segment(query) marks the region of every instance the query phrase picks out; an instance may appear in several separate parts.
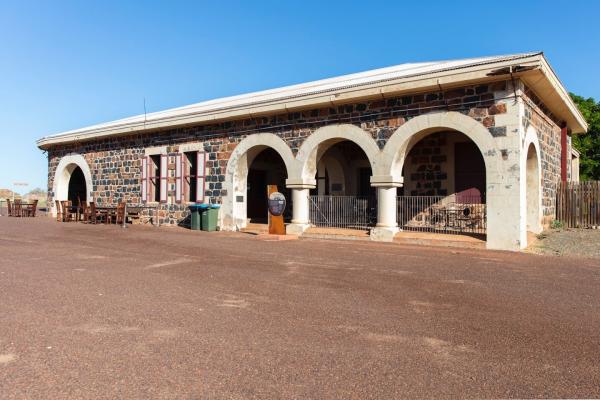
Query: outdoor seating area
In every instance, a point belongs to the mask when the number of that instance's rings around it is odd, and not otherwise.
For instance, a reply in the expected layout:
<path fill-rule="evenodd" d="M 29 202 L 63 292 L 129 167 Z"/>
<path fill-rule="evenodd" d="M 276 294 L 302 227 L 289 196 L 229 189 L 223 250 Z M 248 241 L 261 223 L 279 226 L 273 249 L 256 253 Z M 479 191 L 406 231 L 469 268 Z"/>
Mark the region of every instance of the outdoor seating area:
<path fill-rule="evenodd" d="M 121 202 L 114 206 L 97 206 L 95 202 L 79 201 L 74 205 L 72 201 L 63 201 L 55 200 L 56 214 L 56 220 L 59 222 L 80 222 L 92 224 L 113 224 L 125 226 L 128 223 L 140 222 L 147 219 L 157 225 L 158 221 L 157 214 L 154 217 L 142 215 L 143 209 L 149 207 L 129 207 L 125 202 Z"/>
<path fill-rule="evenodd" d="M 31 202 L 24 202 L 19 199 L 9 200 L 11 199 L 6 199 L 8 214 L 9 217 L 35 217 L 37 210 L 38 200 L 34 200 Z"/>
<path fill-rule="evenodd" d="M 438 233 L 486 235 L 487 219 L 486 204 L 482 202 L 482 196 L 460 196 L 452 195 L 450 196 L 398 196 L 397 201 L 397 207 L 398 225 L 404 230 Z"/>

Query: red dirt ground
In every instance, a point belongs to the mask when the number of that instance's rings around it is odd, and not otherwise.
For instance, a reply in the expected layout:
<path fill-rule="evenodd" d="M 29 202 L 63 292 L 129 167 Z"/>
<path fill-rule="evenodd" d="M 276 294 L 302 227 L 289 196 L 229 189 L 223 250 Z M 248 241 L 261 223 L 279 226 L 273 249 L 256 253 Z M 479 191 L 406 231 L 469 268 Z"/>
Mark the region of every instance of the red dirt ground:
<path fill-rule="evenodd" d="M 239 233 L 209 233 L 170 228 L 99 226 L 57 223 L 44 218 L 24 219 L 0 217 L 0 392 L 3 399 L 85 399 L 306 398 L 465 398 L 600 397 L 600 267 L 598 260 L 472 250 L 459 250 L 354 241 L 297 240 L 270 241 Z"/>

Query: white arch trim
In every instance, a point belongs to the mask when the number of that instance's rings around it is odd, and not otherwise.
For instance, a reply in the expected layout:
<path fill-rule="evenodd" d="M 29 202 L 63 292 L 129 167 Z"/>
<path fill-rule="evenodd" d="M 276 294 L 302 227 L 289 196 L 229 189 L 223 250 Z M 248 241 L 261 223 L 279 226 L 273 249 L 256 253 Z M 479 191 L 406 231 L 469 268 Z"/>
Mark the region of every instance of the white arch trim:
<path fill-rule="evenodd" d="M 498 170 L 499 151 L 493 138 L 490 133 L 484 126 L 474 119 L 458 112 L 434 112 L 412 118 L 393 133 L 383 149 L 383 162 L 392 176 L 400 176 L 405 159 L 412 145 L 421 138 L 432 132 L 448 129 L 461 132 L 470 138 L 480 150 L 485 160 L 487 175 Z"/>
<path fill-rule="evenodd" d="M 93 201 L 93 188 L 91 171 L 87 162 L 81 154 L 75 153 L 71 153 L 62 157 L 55 171 L 53 187 L 53 200 L 57 200 L 61 201 L 68 200 L 68 191 L 70 178 L 74 170 L 78 167 L 81 169 L 84 175 L 86 186 L 86 196 L 89 201 Z M 56 215 L 56 211 L 54 201 L 51 205 L 53 215 Z"/>
<path fill-rule="evenodd" d="M 224 184 L 227 191 L 227 196 L 223 200 L 221 212 L 221 226 L 226 230 L 238 230 L 246 226 L 246 200 L 247 176 L 249 166 L 254 158 L 258 153 L 266 148 L 270 148 L 276 151 L 282 159 L 286 167 L 288 179 L 293 174 L 296 169 L 295 160 L 292 152 L 289 146 L 279 137 L 271 133 L 257 133 L 246 137 L 238 144 L 232 153 L 227 164 L 226 171 L 226 175 Z"/>
<path fill-rule="evenodd" d="M 542 179 L 541 170 L 542 172 L 540 145 L 538 135 L 534 127 L 530 126 L 526 132 L 521 153 L 522 178 L 521 180 L 522 184 L 521 191 L 525 194 L 521 212 L 523 229 L 535 233 L 539 233 L 543 230 L 542 221 L 543 216 L 542 205 Z M 536 168 L 532 171 L 528 158 L 530 146 L 534 147 Z M 532 172 L 535 176 L 531 176 Z M 535 198 L 531 198 L 532 194 Z"/>
<path fill-rule="evenodd" d="M 276 135 L 271 133 L 258 133 L 246 137 L 238 144 L 232 153 L 228 162 L 227 171 L 232 171 L 231 166 L 239 164 L 239 158 L 246 154 L 250 149 L 257 147 L 263 149 L 269 147 L 276 151 L 281 157 L 286 166 L 289 175 L 290 171 L 294 169 L 294 157 L 290 148 L 283 139 Z"/>
<path fill-rule="evenodd" d="M 508 151 L 504 155 L 498 148 L 495 140 L 487 128 L 476 120 L 460 113 L 459 112 L 434 112 L 413 118 L 396 130 L 391 136 L 383 150 L 382 161 L 394 180 L 401 176 L 402 168 L 411 145 L 416 141 L 432 132 L 447 130 L 458 131 L 470 138 L 477 146 L 482 154 L 486 170 L 487 247 L 495 249 L 518 250 L 523 244 L 519 209 L 514 206 L 520 192 L 519 186 L 512 183 L 519 180 L 519 157 L 515 160 Z"/>
<path fill-rule="evenodd" d="M 296 159 L 298 163 L 299 173 L 295 178 L 306 180 L 313 180 L 315 177 L 318 160 L 325 150 L 337 142 L 345 140 L 351 141 L 360 147 L 366 155 L 370 163 L 373 175 L 381 175 L 380 153 L 381 152 L 375 141 L 369 133 L 354 125 L 348 124 L 340 124 L 338 125 L 330 125 L 319 128 L 314 132 L 304 141 L 297 154 Z M 321 146 L 326 142 L 327 146 Z"/>

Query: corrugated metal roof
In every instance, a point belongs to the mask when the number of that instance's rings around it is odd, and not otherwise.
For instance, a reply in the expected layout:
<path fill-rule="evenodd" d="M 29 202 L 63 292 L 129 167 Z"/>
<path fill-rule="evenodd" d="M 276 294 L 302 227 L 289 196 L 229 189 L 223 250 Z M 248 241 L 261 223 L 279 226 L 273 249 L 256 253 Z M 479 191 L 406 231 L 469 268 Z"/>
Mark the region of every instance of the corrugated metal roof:
<path fill-rule="evenodd" d="M 126 118 L 51 135 L 38 140 L 38 145 L 46 140 L 76 135 L 81 139 L 87 132 L 96 132 L 129 125 L 148 124 L 155 121 L 189 115 L 200 115 L 207 113 L 239 107 L 249 107 L 271 102 L 297 98 L 312 95 L 326 93 L 333 93 L 339 90 L 413 77 L 470 67 L 525 58 L 541 54 L 537 52 L 519 54 L 433 62 L 409 63 L 357 73 L 278 88 L 211 100 L 190 105 Z"/>

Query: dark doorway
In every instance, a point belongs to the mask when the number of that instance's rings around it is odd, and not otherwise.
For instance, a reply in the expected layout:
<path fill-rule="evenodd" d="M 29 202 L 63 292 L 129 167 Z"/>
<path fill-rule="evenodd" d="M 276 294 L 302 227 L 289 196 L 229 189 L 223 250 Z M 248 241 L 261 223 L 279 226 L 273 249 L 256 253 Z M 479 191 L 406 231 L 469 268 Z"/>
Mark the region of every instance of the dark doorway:
<path fill-rule="evenodd" d="M 78 205 L 82 202 L 87 201 L 85 177 L 80 167 L 76 167 L 73 171 L 70 178 L 69 182 L 68 193 L 68 200 L 71 201 L 73 205 Z"/>
<path fill-rule="evenodd" d="M 455 144 L 455 192 L 457 196 L 457 201 L 464 203 L 485 203 L 486 172 L 485 165 L 482 155 L 477 146 L 474 142 L 461 142 Z"/>
<path fill-rule="evenodd" d="M 375 195 L 375 188 L 371 187 L 370 178 L 372 174 L 371 168 L 360 168 L 358 178 L 358 196 L 367 197 L 369 196 L 374 197 Z"/>
<path fill-rule="evenodd" d="M 247 186 L 247 217 L 253 223 L 266 223 L 268 219 L 268 206 L 267 185 L 277 185 L 278 191 L 284 194 L 288 203 L 284 216 L 287 220 L 291 215 L 291 196 L 285 185 L 285 181 L 287 177 L 286 166 L 279 154 L 273 149 L 267 148 L 259 153 L 254 159 L 251 164 L 248 171 Z"/>
<path fill-rule="evenodd" d="M 311 195 L 368 197 L 375 197 L 375 189 L 371 187 L 370 179 L 372 174 L 369 160 L 365 153 L 360 146 L 353 142 L 348 140 L 344 140 L 331 145 L 327 146 L 318 160 L 318 173 L 315 177 L 317 181 L 317 189 L 310 190 Z"/>
<path fill-rule="evenodd" d="M 369 160 L 363 149 L 357 144 L 349 140 L 330 140 L 322 143 L 317 152 L 322 154 L 317 161 L 317 190 L 311 191 L 309 206 L 309 217 L 312 225 L 329 228 L 333 227 L 364 230 L 370 229 L 376 222 L 376 206 L 375 189 L 371 187 L 370 181 L 372 174 Z"/>

